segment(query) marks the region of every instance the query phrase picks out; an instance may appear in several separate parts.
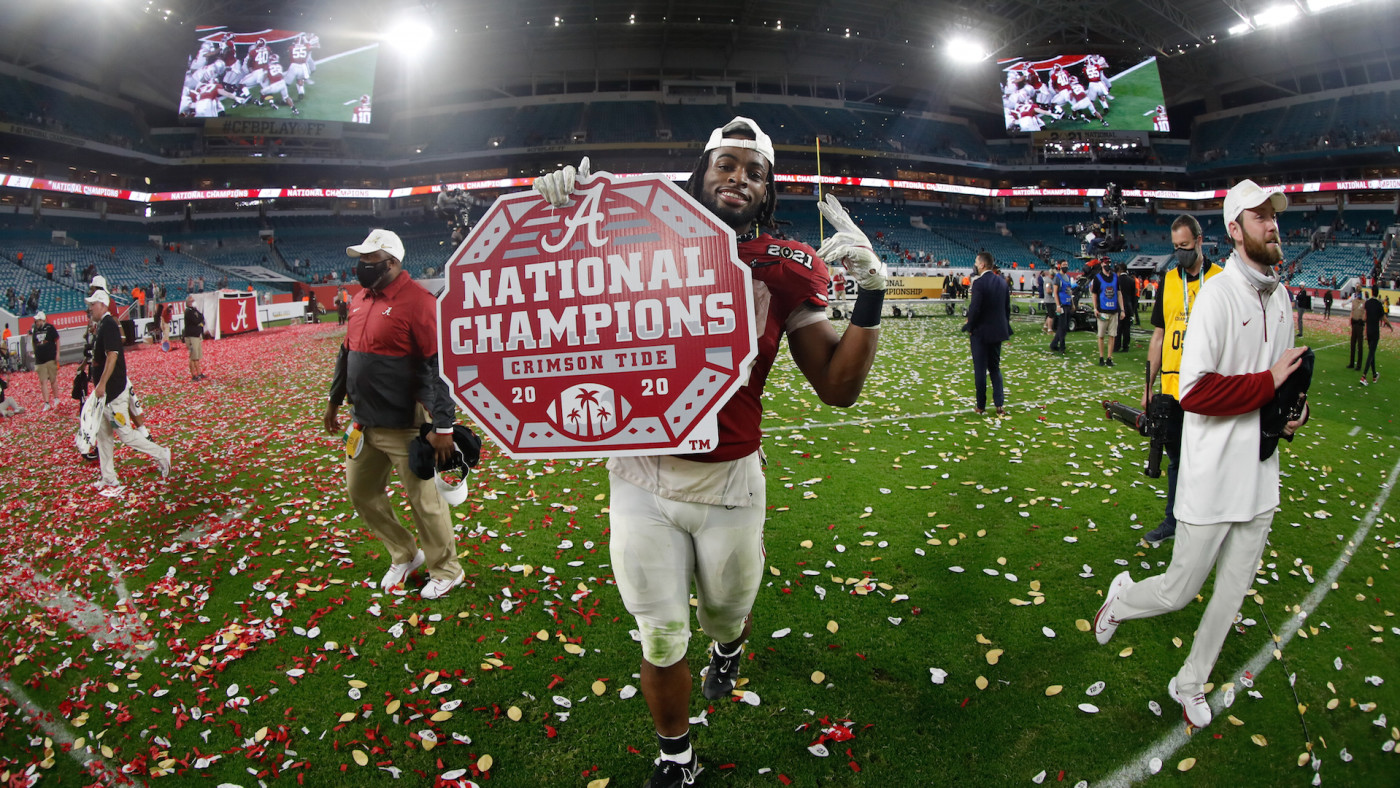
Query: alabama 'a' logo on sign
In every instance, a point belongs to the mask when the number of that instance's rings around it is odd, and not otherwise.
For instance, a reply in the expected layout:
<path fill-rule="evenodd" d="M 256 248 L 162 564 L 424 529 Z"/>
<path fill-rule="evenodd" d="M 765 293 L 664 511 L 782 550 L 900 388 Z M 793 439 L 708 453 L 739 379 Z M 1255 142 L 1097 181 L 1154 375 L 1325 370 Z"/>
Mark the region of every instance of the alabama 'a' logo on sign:
<path fill-rule="evenodd" d="M 752 282 L 748 268 L 738 260 L 734 232 L 661 175 L 622 180 L 600 172 L 579 185 L 570 203 L 555 210 L 533 191 L 501 197 L 452 256 L 446 269 L 446 287 L 439 299 L 439 355 L 441 370 L 457 401 L 511 456 L 598 456 L 705 452 L 715 447 L 717 411 L 742 383 L 756 352 Z"/>

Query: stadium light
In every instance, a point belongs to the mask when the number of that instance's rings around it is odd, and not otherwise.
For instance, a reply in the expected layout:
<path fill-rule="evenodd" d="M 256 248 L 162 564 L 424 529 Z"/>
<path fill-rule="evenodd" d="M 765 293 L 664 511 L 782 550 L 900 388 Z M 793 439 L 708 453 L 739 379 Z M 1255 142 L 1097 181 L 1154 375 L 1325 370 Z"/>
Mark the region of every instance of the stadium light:
<path fill-rule="evenodd" d="M 426 45 L 435 37 L 435 29 L 423 18 L 403 18 L 390 27 L 385 39 L 388 44 L 402 54 L 409 56 L 416 56 L 421 55 L 427 51 Z"/>
<path fill-rule="evenodd" d="M 1296 5 L 1276 5 L 1262 11 L 1255 15 L 1253 21 L 1259 27 L 1275 26 L 1291 22 L 1302 13 Z"/>
<path fill-rule="evenodd" d="M 1228 33 L 1233 36 L 1240 35 L 1249 32 L 1254 29 L 1248 22 L 1242 22 L 1229 28 Z"/>
<path fill-rule="evenodd" d="M 948 39 L 945 45 L 945 52 L 948 58 L 958 63 L 976 63 L 985 60 L 988 54 L 983 45 L 970 39 L 962 37 Z"/>

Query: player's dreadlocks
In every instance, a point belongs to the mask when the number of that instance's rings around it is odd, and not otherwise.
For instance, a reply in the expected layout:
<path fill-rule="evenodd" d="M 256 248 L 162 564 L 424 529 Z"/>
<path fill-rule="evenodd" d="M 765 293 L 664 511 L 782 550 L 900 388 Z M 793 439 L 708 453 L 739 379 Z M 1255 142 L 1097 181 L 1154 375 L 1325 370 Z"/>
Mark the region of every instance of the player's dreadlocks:
<path fill-rule="evenodd" d="M 771 230 L 779 226 L 775 218 L 777 195 L 773 169 L 770 163 L 765 179 L 766 186 L 764 201 L 755 219 L 756 228 Z M 685 190 L 693 197 L 700 201 L 703 186 L 704 176 L 710 165 L 715 150 L 702 152 L 690 175 Z M 751 138 L 748 134 L 740 129 L 731 134 L 736 139 Z"/>

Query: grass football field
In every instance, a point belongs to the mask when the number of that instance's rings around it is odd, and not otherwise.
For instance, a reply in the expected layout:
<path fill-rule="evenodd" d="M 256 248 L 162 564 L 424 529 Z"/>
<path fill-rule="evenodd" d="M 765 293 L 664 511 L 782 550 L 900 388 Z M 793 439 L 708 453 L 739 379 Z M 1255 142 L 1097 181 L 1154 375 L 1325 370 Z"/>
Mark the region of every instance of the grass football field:
<path fill-rule="evenodd" d="M 706 786 L 993 786 L 1037 784 L 1386 785 L 1399 784 L 1400 590 L 1389 566 L 1397 546 L 1396 338 L 1383 334 L 1379 384 L 1361 388 L 1347 364 L 1343 321 L 1310 321 L 1306 341 L 1318 352 L 1311 421 L 1293 444 L 1281 443 L 1282 502 L 1263 564 L 1215 669 L 1212 701 L 1235 694 L 1210 727 L 1189 734 L 1165 688 L 1188 649 L 1203 603 L 1154 619 L 1126 622 L 1106 647 L 1085 630 L 1113 576 L 1126 568 L 1138 579 L 1164 570 L 1172 549 L 1138 542 L 1161 518 L 1165 480 L 1143 477 L 1144 440 L 1103 416 L 1100 399 L 1138 400 L 1146 335 L 1111 369 L 1096 367 L 1091 334 L 1072 334 L 1067 356 L 1051 356 L 1037 322 L 1020 318 L 1004 353 L 1010 417 L 1000 420 L 971 414 L 973 380 L 958 317 L 885 321 L 878 361 L 859 404 L 845 411 L 822 406 L 783 354 L 766 388 L 767 572 L 742 673 L 744 699 L 706 703 L 695 688 L 692 729 Z M 469 582 L 435 603 L 418 598 L 423 576 L 388 597 L 374 587 L 388 559 L 345 500 L 341 441 L 319 428 L 340 331 L 331 321 L 205 343 L 206 382 L 190 382 L 183 351 L 133 350 L 127 358 L 156 442 L 176 448 L 175 472 L 164 483 L 144 456 L 117 449 L 126 496 L 109 500 L 88 489 L 98 472 L 71 448 L 76 406 L 38 412 L 34 374 L 11 375 L 9 393 L 31 410 L 0 425 L 0 783 L 53 785 L 310 785 L 640 786 L 650 773 L 656 743 L 636 676 L 640 652 L 611 576 L 604 464 L 588 460 L 514 462 L 487 447 L 470 500 L 454 512 Z M 690 646 L 695 673 L 706 641 L 697 632 Z"/>
<path fill-rule="evenodd" d="M 373 94 L 375 69 L 378 49 L 372 48 L 361 51 L 348 52 L 339 56 L 327 52 L 325 60 L 318 60 L 316 69 L 312 76 L 315 84 L 306 84 L 306 96 L 297 96 L 295 82 L 287 81 L 288 90 L 300 114 L 295 117 L 277 94 L 276 107 L 268 105 L 257 106 L 250 102 L 241 106 L 232 101 L 225 101 L 226 118 L 274 118 L 302 120 L 325 120 L 349 123 L 352 118 L 352 111 L 362 95 Z M 253 99 L 258 99 L 260 90 L 255 86 L 251 91 Z"/>
<path fill-rule="evenodd" d="M 1108 72 L 1111 85 L 1110 93 L 1115 97 L 1109 104 L 1109 110 L 1105 113 L 1097 100 L 1093 103 L 1110 125 L 1106 127 L 1096 120 L 1085 122 L 1072 120 L 1067 117 L 1059 121 L 1046 123 L 1045 131 L 1085 130 L 1110 131 L 1153 131 L 1151 111 L 1164 102 L 1157 61 L 1153 60 L 1125 75 L 1120 76 L 1115 69 Z"/>

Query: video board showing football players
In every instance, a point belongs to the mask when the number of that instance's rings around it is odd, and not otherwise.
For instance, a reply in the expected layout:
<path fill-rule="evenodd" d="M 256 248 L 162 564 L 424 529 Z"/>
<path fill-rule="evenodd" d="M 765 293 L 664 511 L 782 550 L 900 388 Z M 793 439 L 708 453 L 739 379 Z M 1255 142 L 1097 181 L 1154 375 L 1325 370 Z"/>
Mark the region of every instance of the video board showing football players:
<path fill-rule="evenodd" d="M 311 30 L 286 29 L 234 30 L 228 26 L 198 26 L 188 57 L 179 102 L 179 114 L 192 118 L 271 118 L 369 123 L 379 44 L 341 44 L 332 36 L 323 36 Z"/>
<path fill-rule="evenodd" d="M 1156 57 L 1134 63 L 1114 64 L 1100 54 L 1059 55 L 1039 60 L 1017 58 L 999 59 L 1003 114 L 1008 133 L 1033 132 L 1044 129 L 1067 130 L 1104 129 L 1118 131 L 1170 132 Z"/>

